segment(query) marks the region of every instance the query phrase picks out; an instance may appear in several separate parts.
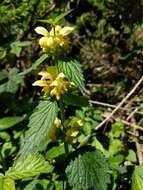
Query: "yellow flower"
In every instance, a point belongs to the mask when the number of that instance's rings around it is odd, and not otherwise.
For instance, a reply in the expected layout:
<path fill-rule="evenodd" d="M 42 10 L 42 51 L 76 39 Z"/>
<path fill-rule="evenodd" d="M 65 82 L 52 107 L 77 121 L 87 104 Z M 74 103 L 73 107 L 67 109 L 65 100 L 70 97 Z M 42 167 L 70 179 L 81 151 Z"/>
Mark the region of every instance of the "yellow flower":
<path fill-rule="evenodd" d="M 70 83 L 67 79 L 63 73 L 59 73 L 58 75 L 56 68 L 57 67 L 51 66 L 49 66 L 46 71 L 42 71 L 39 73 L 38 74 L 42 76 L 40 80 L 35 81 L 33 84 L 33 86 L 39 86 L 43 88 L 42 91 L 43 93 L 44 91 L 44 96 L 46 96 L 50 95 L 56 97 L 57 100 L 59 100 L 61 96 L 65 94 L 65 93 L 68 89 L 69 86 L 70 88 Z"/>
<path fill-rule="evenodd" d="M 61 120 L 56 117 L 56 118 L 52 127 L 50 130 L 48 135 L 49 137 L 50 138 L 54 141 L 56 141 L 57 137 L 57 131 L 58 129 L 61 125 Z"/>
<path fill-rule="evenodd" d="M 70 43 L 69 38 L 65 37 L 75 29 L 72 27 L 64 27 L 62 28 L 61 26 L 57 25 L 56 26 L 52 28 L 50 32 L 48 32 L 46 28 L 39 26 L 41 27 L 36 27 L 35 29 L 36 33 L 41 34 L 39 35 L 43 35 L 44 36 L 40 38 L 39 43 L 41 47 L 43 50 L 44 51 L 53 51 L 61 47 L 63 48 L 67 48 L 68 47 Z"/>
<path fill-rule="evenodd" d="M 78 120 L 73 127 L 69 129 L 66 133 L 66 135 L 65 140 L 70 143 L 73 143 L 73 140 L 78 136 L 80 129 L 83 125 L 83 124 L 82 120 Z"/>
<path fill-rule="evenodd" d="M 52 87 L 51 93 L 50 91 L 51 96 L 55 96 L 57 100 L 59 100 L 62 94 L 63 96 L 68 89 L 69 83 L 66 78 L 64 74 L 62 73 L 60 73 L 57 77 L 50 85 L 51 89 Z"/>
<path fill-rule="evenodd" d="M 38 73 L 41 77 L 42 76 L 40 80 L 36 81 L 31 85 L 36 86 L 38 86 L 43 87 L 42 92 L 44 92 L 44 96 L 47 96 L 49 94 L 50 90 L 50 84 L 53 82 L 57 75 L 57 71 L 55 67 L 51 66 L 49 66 L 46 71 L 42 71 Z"/>

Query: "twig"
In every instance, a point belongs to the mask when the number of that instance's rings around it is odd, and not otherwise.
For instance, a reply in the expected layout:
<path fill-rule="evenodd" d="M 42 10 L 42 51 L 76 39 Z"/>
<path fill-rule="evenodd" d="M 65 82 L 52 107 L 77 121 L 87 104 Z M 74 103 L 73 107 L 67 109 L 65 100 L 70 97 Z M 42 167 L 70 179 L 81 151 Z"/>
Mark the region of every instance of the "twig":
<path fill-rule="evenodd" d="M 107 103 L 97 101 L 89 100 L 89 103 L 99 105 L 106 107 L 115 108 L 118 106 Z M 132 106 L 129 110 L 129 108 L 121 107 L 118 109 L 129 112 L 135 108 L 133 107 Z M 137 114 L 143 115 L 143 112 L 140 111 L 136 111 Z M 139 109 L 138 106 L 137 109 Z"/>
<path fill-rule="evenodd" d="M 115 121 L 120 121 L 124 124 L 128 126 L 130 126 L 134 128 L 136 128 L 136 130 L 138 130 L 143 131 L 143 128 L 140 126 L 134 123 L 131 123 L 125 120 L 113 117 L 113 119 L 117 120 Z"/>
<path fill-rule="evenodd" d="M 119 108 L 120 110 L 120 106 L 121 108 L 122 106 L 127 100 L 136 90 L 138 87 L 143 81 L 143 75 L 140 79 L 135 85 L 132 89 L 126 96 L 117 106 L 106 119 L 101 122 L 95 129 L 97 130 L 101 128 L 112 116 L 116 113 Z"/>
<path fill-rule="evenodd" d="M 136 107 L 130 114 L 127 118 L 127 122 L 128 121 L 133 117 L 136 112 L 137 112 L 138 108 Z"/>

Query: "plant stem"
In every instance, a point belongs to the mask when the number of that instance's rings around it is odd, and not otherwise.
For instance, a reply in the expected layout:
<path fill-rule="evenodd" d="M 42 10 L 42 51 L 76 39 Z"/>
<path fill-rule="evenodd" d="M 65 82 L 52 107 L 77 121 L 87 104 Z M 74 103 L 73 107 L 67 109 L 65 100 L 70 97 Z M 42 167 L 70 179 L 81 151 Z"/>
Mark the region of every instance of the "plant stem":
<path fill-rule="evenodd" d="M 63 128 L 64 133 L 66 133 L 66 130 L 64 126 L 65 116 L 64 112 L 64 108 L 62 98 L 61 101 L 59 103 L 60 109 L 61 121 Z M 68 143 L 64 141 L 64 145 L 65 153 L 67 156 L 69 152 Z"/>

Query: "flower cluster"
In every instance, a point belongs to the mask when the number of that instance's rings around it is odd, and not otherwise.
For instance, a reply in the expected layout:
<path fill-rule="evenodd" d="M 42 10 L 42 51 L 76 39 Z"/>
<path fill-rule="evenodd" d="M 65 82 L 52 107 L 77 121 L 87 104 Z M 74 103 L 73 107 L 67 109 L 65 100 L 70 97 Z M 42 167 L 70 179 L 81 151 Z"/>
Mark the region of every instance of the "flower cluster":
<path fill-rule="evenodd" d="M 66 36 L 70 33 L 75 29 L 72 27 L 64 27 L 62 28 L 61 26 L 57 25 L 56 26 L 52 28 L 50 32 L 48 32 L 48 30 L 41 26 L 35 28 L 35 31 L 39 34 L 44 36 L 40 38 L 39 42 L 40 46 L 43 50 L 45 52 L 54 52 L 60 48 L 68 48 L 70 43 L 69 38 Z"/>
<path fill-rule="evenodd" d="M 72 144 L 74 140 L 78 135 L 80 130 L 83 125 L 83 124 L 82 120 L 77 120 L 79 121 L 75 122 L 74 126 L 67 130 L 65 139 L 67 142 Z"/>
<path fill-rule="evenodd" d="M 70 128 L 66 126 L 64 126 L 66 129 L 67 130 L 65 136 L 65 141 L 66 141 L 71 144 L 74 143 L 74 139 L 78 136 L 80 130 L 83 125 L 83 124 L 82 120 L 79 120 L 73 124 L 75 125 Z M 50 130 L 49 135 L 48 133 L 48 137 L 53 141 L 56 141 L 58 136 L 59 133 L 60 135 L 60 130 L 61 130 L 60 128 L 61 124 L 61 120 L 57 118 L 56 118 L 52 127 Z"/>
<path fill-rule="evenodd" d="M 44 94 L 44 96 L 46 96 L 50 95 L 54 97 L 56 97 L 57 100 L 59 100 L 63 94 L 64 95 L 66 93 L 70 84 L 67 79 L 63 73 L 60 73 L 56 75 L 57 74 L 53 74 L 47 71 L 42 71 L 38 74 L 42 76 L 40 80 L 34 82 L 33 85 L 34 86 L 39 86 L 43 88 L 42 91 Z"/>
<path fill-rule="evenodd" d="M 57 137 L 57 132 L 61 125 L 61 120 L 57 118 L 56 118 L 53 125 L 50 130 L 48 136 L 52 141 L 56 141 Z"/>

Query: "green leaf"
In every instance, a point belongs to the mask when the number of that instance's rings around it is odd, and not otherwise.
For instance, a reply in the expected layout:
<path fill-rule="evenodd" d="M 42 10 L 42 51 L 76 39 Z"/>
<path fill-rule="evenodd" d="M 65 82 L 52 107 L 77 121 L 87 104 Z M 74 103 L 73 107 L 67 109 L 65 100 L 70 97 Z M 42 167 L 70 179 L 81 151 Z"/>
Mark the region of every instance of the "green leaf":
<path fill-rule="evenodd" d="M 18 71 L 20 71 L 16 68 L 11 68 L 13 69 L 10 69 L 7 75 L 8 81 L 1 85 L 0 86 L 0 93 L 6 92 L 15 93 L 17 91 L 20 84 L 23 84 L 23 77 L 19 75 Z"/>
<path fill-rule="evenodd" d="M 74 82 L 81 91 L 84 91 L 85 89 L 84 81 L 84 77 L 82 72 L 80 63 L 76 60 L 71 61 L 67 62 L 63 61 L 58 61 L 58 66 L 57 64 L 59 72 L 63 72 L 68 78 L 71 82 Z"/>
<path fill-rule="evenodd" d="M 0 176 L 0 189 L 3 190 L 15 190 L 15 184 L 14 180 L 8 177 L 2 176 Z"/>
<path fill-rule="evenodd" d="M 78 106 L 79 107 L 84 107 L 89 105 L 88 100 L 87 98 L 83 96 L 79 96 L 70 94 L 68 94 L 64 96 L 63 100 L 66 105 Z"/>
<path fill-rule="evenodd" d="M 122 150 L 123 146 L 123 145 L 122 141 L 118 139 L 113 139 L 115 140 L 110 140 L 109 151 L 109 155 L 112 156 L 118 153 Z"/>
<path fill-rule="evenodd" d="M 6 55 L 6 49 L 5 49 L 1 47 L 0 48 L 0 59 L 4 59 Z"/>
<path fill-rule="evenodd" d="M 56 118 L 58 109 L 57 104 L 56 102 L 52 102 L 48 100 L 44 100 L 43 102 L 42 100 L 36 108 L 33 114 L 31 115 L 29 125 L 29 129 L 26 133 L 22 146 L 20 153 L 21 153 L 21 157 L 23 157 L 29 153 L 30 152 L 34 152 L 38 150 L 38 147 L 41 143 L 43 141 L 47 138 L 49 131 L 52 126 L 55 119 Z"/>
<path fill-rule="evenodd" d="M 124 155 L 120 154 L 119 154 L 117 155 L 116 155 L 112 157 L 110 157 L 108 163 L 109 161 L 110 168 L 113 168 L 115 166 L 119 166 L 124 160 Z"/>
<path fill-rule="evenodd" d="M 12 127 L 24 120 L 24 117 L 20 116 L 16 116 L 14 117 L 5 117 L 0 119 L 0 130 L 4 130 Z"/>
<path fill-rule="evenodd" d="M 100 142 L 99 140 L 98 142 L 98 139 L 96 137 L 95 135 L 92 143 L 92 147 L 93 146 L 97 149 L 101 151 L 106 157 L 108 156 L 108 152 L 103 146 Z"/>
<path fill-rule="evenodd" d="M 46 20 L 38 20 L 41 22 L 50 24 L 55 25 L 56 24 L 66 16 L 73 10 L 71 10 L 65 13 L 62 13 L 54 18 L 52 20 L 51 18 Z"/>
<path fill-rule="evenodd" d="M 121 122 L 114 122 L 116 123 L 112 124 L 112 133 L 115 138 L 119 138 L 122 134 L 124 131 L 124 124 Z"/>
<path fill-rule="evenodd" d="M 24 75 L 29 73 L 34 70 L 36 70 L 37 67 L 46 59 L 47 59 L 48 55 L 46 54 L 44 54 L 34 62 L 31 67 L 20 73 L 20 75 Z"/>
<path fill-rule="evenodd" d="M 63 144 L 57 147 L 54 147 L 47 151 L 46 156 L 47 159 L 51 159 L 55 158 L 64 153 L 65 153 L 64 145 Z"/>
<path fill-rule="evenodd" d="M 132 176 L 132 180 L 131 189 L 134 190 L 142 190 L 143 188 L 143 166 L 136 166 Z"/>
<path fill-rule="evenodd" d="M 109 181 L 108 171 L 108 167 L 107 162 L 103 155 L 98 151 L 97 150 L 93 152 L 87 152 L 82 155 L 78 155 L 74 160 L 72 160 L 66 169 L 66 172 L 68 179 L 69 184 L 74 187 L 78 190 L 87 189 L 102 190 L 106 190 L 107 188 L 107 184 Z"/>
<path fill-rule="evenodd" d="M 67 11 L 69 12 L 63 13 L 62 13 L 55 18 L 54 20 L 54 24 L 56 24 L 62 19 L 69 14 L 72 10 Z"/>
<path fill-rule="evenodd" d="M 25 178 L 34 176 L 39 175 L 42 173 L 47 173 L 52 172 L 53 168 L 48 162 L 49 161 L 45 161 L 43 157 L 39 155 L 35 154 L 35 155 L 30 154 L 23 160 L 22 160 L 15 162 L 13 166 L 6 172 L 6 176 L 14 180 L 22 179 Z"/>
<path fill-rule="evenodd" d="M 40 22 L 50 24 L 54 24 L 54 20 L 50 18 L 50 19 L 45 20 L 39 19 Z"/>
<path fill-rule="evenodd" d="M 1 81 L 7 78 L 8 74 L 8 73 L 5 69 L 1 71 L 0 72 L 0 81 Z"/>
<path fill-rule="evenodd" d="M 41 180 L 36 179 L 32 180 L 29 184 L 28 182 L 28 186 L 27 184 L 23 190 L 52 190 L 52 188 L 49 188 L 48 189 L 50 182 L 51 181 L 44 179 L 43 180 L 39 179 Z M 51 187 L 51 185 L 49 186 Z"/>
<path fill-rule="evenodd" d="M 137 159 L 135 151 L 131 149 L 129 149 L 128 153 L 128 157 L 127 155 L 126 160 L 130 161 L 131 162 L 135 162 L 133 163 L 137 162 Z"/>
<path fill-rule="evenodd" d="M 15 41 L 17 42 L 13 42 L 10 46 L 11 46 L 11 53 L 15 54 L 18 58 L 19 57 L 22 49 L 22 47 L 27 46 L 32 44 L 32 42 L 30 41 L 26 41 L 20 42 L 22 41 Z"/>
<path fill-rule="evenodd" d="M 2 145 L 1 152 L 2 156 L 6 159 L 9 155 L 10 156 L 15 152 L 16 148 L 12 143 L 10 140 L 9 142 L 7 142 Z"/>

